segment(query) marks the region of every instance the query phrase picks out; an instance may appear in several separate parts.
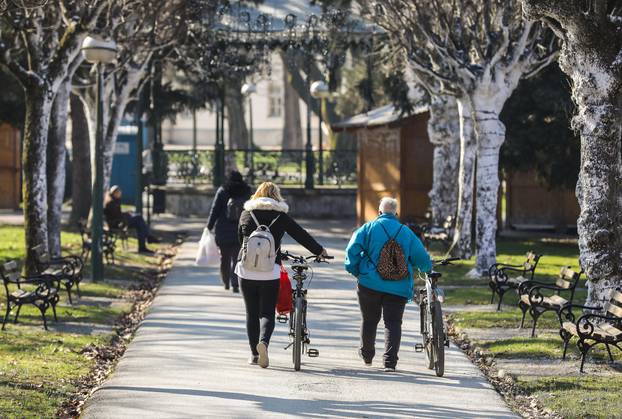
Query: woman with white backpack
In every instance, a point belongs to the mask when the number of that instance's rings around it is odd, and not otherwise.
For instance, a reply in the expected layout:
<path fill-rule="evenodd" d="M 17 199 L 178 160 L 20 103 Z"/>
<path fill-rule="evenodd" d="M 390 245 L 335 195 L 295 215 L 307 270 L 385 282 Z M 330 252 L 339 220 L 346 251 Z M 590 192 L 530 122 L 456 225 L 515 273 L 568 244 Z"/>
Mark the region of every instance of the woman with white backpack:
<path fill-rule="evenodd" d="M 263 182 L 257 189 L 251 199 L 244 204 L 244 210 L 241 215 L 238 228 L 239 240 L 242 245 L 235 270 L 239 279 L 246 308 L 247 335 L 252 354 L 248 363 L 266 368 L 269 364 L 268 347 L 275 325 L 275 311 L 279 290 L 280 266 L 281 261 L 279 253 L 282 237 L 286 233 L 313 254 L 327 256 L 326 250 L 288 215 L 288 207 L 281 195 L 279 187 L 271 182 Z"/>

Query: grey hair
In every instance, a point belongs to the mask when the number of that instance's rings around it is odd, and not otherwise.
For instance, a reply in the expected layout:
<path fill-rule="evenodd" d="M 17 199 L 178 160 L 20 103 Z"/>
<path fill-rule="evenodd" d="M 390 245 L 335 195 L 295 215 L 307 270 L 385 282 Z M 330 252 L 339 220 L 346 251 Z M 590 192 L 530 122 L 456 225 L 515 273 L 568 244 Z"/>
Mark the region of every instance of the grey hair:
<path fill-rule="evenodd" d="M 381 199 L 379 206 L 379 211 L 384 214 L 391 214 L 396 215 L 397 213 L 398 205 L 398 201 L 394 198 L 389 197 L 385 197 Z"/>

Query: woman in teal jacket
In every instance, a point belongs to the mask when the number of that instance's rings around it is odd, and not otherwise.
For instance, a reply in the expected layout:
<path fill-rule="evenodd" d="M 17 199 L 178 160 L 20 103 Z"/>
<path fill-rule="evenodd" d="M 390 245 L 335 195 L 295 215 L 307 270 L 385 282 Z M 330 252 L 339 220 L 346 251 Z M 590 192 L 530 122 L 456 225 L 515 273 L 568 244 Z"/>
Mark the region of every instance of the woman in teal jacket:
<path fill-rule="evenodd" d="M 415 268 L 422 272 L 429 272 L 432 268 L 432 261 L 420 240 L 410 229 L 400 223 L 397 217 L 397 201 L 392 198 L 383 198 L 380 203 L 380 215 L 374 220 L 365 224 L 354 232 L 346 250 L 345 269 L 358 279 L 358 294 L 363 320 L 361 330 L 361 347 L 359 353 L 367 365 L 371 365 L 374 354 L 375 337 L 378 323 L 382 314 L 385 322 L 385 352 L 384 357 L 385 371 L 394 371 L 398 359 L 397 355 L 401 339 L 401 323 L 406 302 L 413 297 Z M 382 248 L 390 238 L 394 238 L 402 248 L 408 267 L 409 275 L 404 279 L 395 281 L 382 279 L 376 268 Z"/>

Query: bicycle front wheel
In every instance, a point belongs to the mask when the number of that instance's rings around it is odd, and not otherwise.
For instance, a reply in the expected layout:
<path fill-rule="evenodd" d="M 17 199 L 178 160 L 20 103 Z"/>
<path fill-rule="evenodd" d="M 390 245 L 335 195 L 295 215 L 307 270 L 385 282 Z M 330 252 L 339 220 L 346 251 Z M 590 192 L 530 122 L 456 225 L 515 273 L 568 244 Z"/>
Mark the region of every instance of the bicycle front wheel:
<path fill-rule="evenodd" d="M 434 368 L 437 376 L 441 378 L 444 374 L 444 357 L 445 337 L 443 321 L 442 310 L 440 303 L 436 302 L 432 306 L 433 340 L 432 338 L 434 349 L 433 347 L 435 361 Z"/>
<path fill-rule="evenodd" d="M 293 359 L 294 367 L 295 371 L 299 371 L 301 366 L 303 330 L 304 306 L 303 297 L 297 297 L 295 301 L 294 318 L 294 334 L 293 355 Z"/>
<path fill-rule="evenodd" d="M 432 338 L 430 329 L 431 323 L 429 320 L 429 315 L 426 304 L 424 301 L 420 306 L 420 314 L 421 332 L 423 340 L 424 349 L 426 362 L 426 367 L 429 369 L 433 369 L 435 364 L 434 359 L 434 353 L 432 345 Z"/>

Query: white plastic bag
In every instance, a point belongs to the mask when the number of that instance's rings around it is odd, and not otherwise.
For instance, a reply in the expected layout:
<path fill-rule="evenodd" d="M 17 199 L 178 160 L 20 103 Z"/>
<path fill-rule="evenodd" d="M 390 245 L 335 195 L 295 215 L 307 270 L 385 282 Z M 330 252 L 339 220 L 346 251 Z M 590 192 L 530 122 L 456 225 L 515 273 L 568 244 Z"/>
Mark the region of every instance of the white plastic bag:
<path fill-rule="evenodd" d="M 215 236 L 206 228 L 205 228 L 201 237 L 195 261 L 195 265 L 200 266 L 214 266 L 220 264 L 220 251 L 215 241 Z"/>

